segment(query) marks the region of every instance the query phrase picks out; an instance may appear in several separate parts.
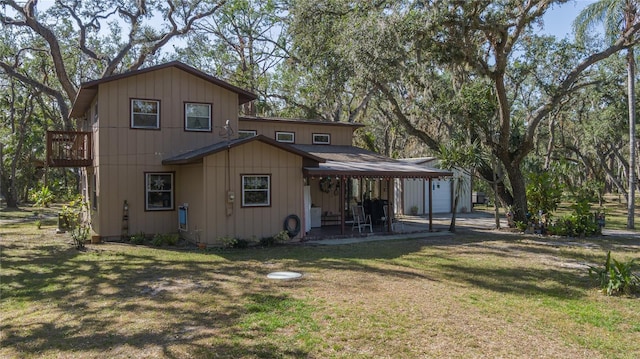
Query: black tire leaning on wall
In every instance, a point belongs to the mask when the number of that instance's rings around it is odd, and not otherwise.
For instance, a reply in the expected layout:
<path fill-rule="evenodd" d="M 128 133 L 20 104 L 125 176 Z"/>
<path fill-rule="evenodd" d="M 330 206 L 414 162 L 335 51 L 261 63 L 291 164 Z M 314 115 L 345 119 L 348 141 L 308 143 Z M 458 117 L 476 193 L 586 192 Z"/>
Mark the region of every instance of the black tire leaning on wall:
<path fill-rule="evenodd" d="M 291 214 L 285 218 L 283 228 L 287 233 L 290 238 L 293 238 L 299 234 L 301 229 L 301 223 L 300 219 L 297 215 L 293 214 Z M 291 220 L 295 221 L 295 228 L 291 228 L 290 224 Z"/>

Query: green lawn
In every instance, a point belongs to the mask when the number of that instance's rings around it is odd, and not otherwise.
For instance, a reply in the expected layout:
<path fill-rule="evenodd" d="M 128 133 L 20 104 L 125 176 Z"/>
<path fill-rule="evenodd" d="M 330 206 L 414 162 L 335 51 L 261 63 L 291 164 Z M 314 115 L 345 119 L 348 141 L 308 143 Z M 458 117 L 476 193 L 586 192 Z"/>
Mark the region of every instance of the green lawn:
<path fill-rule="evenodd" d="M 586 264 L 603 264 L 607 249 L 619 260 L 640 259 L 640 240 L 609 237 L 586 239 L 547 238 L 491 231 L 467 232 L 453 236 L 376 242 L 339 246 L 290 245 L 261 249 L 199 251 L 195 249 L 155 248 L 112 243 L 88 246 L 86 251 L 73 250 L 69 236 L 55 234 L 55 223 L 46 222 L 38 231 L 31 213 L 20 215 L 0 213 L 0 219 L 26 218 L 18 223 L 0 223 L 1 274 L 0 358 L 334 358 L 496 358 L 640 358 L 640 299 L 636 297 L 607 297 L 598 292 L 587 275 Z M 305 275 L 298 281 L 276 281 L 265 278 L 268 273 L 283 270 L 299 271 Z"/>

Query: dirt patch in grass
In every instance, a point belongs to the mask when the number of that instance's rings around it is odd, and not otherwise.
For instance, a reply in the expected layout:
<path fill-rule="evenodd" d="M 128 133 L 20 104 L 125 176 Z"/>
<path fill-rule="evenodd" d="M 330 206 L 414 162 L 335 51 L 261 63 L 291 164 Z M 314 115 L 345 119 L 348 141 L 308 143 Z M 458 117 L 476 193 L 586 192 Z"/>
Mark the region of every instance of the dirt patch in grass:
<path fill-rule="evenodd" d="M 637 298 L 603 296 L 593 287 L 584 265 L 603 262 L 608 244 L 600 239 L 576 243 L 488 231 L 437 238 L 385 241 L 337 246 L 287 246 L 202 252 L 117 244 L 89 245 L 85 252 L 72 249 L 68 237 L 30 228 L 1 228 L 1 277 L 0 357 L 48 358 L 369 358 L 514 357 L 535 358 L 581 357 L 600 358 L 630 358 L 640 356 L 640 303 Z M 637 258 L 640 247 L 620 239 L 612 254 L 621 259 Z M 282 281 L 267 279 L 266 274 L 285 269 L 305 274 L 298 280 Z"/>

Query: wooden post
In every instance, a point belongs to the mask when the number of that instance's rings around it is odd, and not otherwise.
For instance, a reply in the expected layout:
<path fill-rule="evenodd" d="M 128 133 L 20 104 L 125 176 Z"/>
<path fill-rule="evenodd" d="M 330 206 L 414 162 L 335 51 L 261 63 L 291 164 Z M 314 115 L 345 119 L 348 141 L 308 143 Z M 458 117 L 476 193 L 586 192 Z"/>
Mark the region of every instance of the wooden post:
<path fill-rule="evenodd" d="M 346 177 L 342 176 L 339 178 L 340 188 L 340 197 L 339 201 L 340 205 L 341 230 L 341 234 L 344 235 L 345 233 L 345 199 L 346 183 L 345 178 Z"/>
<path fill-rule="evenodd" d="M 428 215 L 429 221 L 429 232 L 432 232 L 433 227 L 432 226 L 432 222 L 433 218 L 432 213 L 432 197 L 433 193 L 432 188 L 432 177 L 430 177 L 428 178 L 429 188 L 429 198 L 428 202 L 429 216 Z"/>
<path fill-rule="evenodd" d="M 393 205 L 392 207 L 391 200 L 391 193 L 392 185 L 391 187 L 392 179 L 393 178 L 388 178 L 387 181 L 387 211 L 386 216 L 387 228 L 387 232 L 391 232 L 392 230 L 392 220 L 394 212 Z"/>

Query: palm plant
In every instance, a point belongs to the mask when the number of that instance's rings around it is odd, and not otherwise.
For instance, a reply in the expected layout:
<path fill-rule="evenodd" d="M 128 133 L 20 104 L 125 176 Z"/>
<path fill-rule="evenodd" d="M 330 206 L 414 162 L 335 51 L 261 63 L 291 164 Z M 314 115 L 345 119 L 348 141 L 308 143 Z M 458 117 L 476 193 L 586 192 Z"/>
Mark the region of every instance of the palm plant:
<path fill-rule="evenodd" d="M 587 6 L 574 21 L 573 25 L 577 40 L 582 41 L 588 30 L 597 24 L 602 23 L 605 28 L 605 34 L 612 42 L 621 35 L 625 37 L 631 28 L 638 20 L 638 6 L 640 2 L 636 0 L 600 0 Z M 633 46 L 636 36 L 630 36 L 627 41 L 627 87 L 629 134 L 629 164 L 628 179 L 629 187 L 627 197 L 628 209 L 627 228 L 634 229 L 636 165 L 635 109 L 635 62 Z"/>

